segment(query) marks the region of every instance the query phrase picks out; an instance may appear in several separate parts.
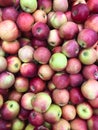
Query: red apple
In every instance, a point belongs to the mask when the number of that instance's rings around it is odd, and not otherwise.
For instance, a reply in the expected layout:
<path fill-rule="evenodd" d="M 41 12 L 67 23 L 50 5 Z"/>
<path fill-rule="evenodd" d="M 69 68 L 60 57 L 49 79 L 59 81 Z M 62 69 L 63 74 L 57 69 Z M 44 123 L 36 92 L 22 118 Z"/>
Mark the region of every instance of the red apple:
<path fill-rule="evenodd" d="M 12 5 L 16 4 L 17 0 L 13 1 L 15 0 L 0 0 L 0 5 L 4 7 L 8 6 L 12 6 Z"/>
<path fill-rule="evenodd" d="M 94 108 L 98 108 L 98 97 L 92 100 L 88 100 L 89 104 Z"/>
<path fill-rule="evenodd" d="M 20 37 L 18 40 L 20 44 L 20 47 L 22 47 L 26 45 L 30 45 L 31 40 L 28 38 L 24 37 Z"/>
<path fill-rule="evenodd" d="M 65 12 L 66 18 L 67 16 L 67 21 L 74 21 L 72 19 L 71 12 L 72 11 L 68 10 Z"/>
<path fill-rule="evenodd" d="M 0 129 L 3 130 L 11 130 L 11 127 L 12 125 L 10 121 L 7 121 L 3 119 L 0 119 Z"/>
<path fill-rule="evenodd" d="M 98 13 L 98 4 L 96 0 L 88 0 L 87 3 L 87 5 L 89 9 L 92 13 Z"/>

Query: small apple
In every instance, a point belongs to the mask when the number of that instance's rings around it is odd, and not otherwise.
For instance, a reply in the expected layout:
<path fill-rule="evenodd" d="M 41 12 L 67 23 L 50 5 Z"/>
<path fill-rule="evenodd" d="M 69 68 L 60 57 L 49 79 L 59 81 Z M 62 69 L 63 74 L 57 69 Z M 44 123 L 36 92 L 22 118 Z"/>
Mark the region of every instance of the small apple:
<path fill-rule="evenodd" d="M 5 57 L 1 56 L 0 57 L 0 73 L 6 70 L 7 66 L 7 61 Z"/>

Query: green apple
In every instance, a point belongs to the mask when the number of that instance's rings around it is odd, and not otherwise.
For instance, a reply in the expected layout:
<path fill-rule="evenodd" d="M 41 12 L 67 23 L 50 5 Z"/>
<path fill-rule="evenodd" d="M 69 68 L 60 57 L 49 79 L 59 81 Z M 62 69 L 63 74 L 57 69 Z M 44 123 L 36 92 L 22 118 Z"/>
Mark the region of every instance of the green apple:
<path fill-rule="evenodd" d="M 59 121 L 62 115 L 62 111 L 60 106 L 55 104 L 51 104 L 48 110 L 43 114 L 44 116 L 45 121 L 46 121 L 50 123 L 55 123 Z"/>
<path fill-rule="evenodd" d="M 58 53 L 54 53 L 50 58 L 49 63 L 50 67 L 55 71 L 60 71 L 64 70 L 67 65 L 67 59 L 65 55 L 63 53 L 59 52 Z"/>
<path fill-rule="evenodd" d="M 21 7 L 25 12 L 32 13 L 37 9 L 37 0 L 20 0 L 20 5 Z"/>
<path fill-rule="evenodd" d="M 28 123 L 24 130 L 34 130 L 35 127 L 33 125 L 29 124 Z"/>
<path fill-rule="evenodd" d="M 12 125 L 12 130 L 23 130 L 25 125 L 24 121 L 21 120 L 17 118 L 13 120 Z"/>

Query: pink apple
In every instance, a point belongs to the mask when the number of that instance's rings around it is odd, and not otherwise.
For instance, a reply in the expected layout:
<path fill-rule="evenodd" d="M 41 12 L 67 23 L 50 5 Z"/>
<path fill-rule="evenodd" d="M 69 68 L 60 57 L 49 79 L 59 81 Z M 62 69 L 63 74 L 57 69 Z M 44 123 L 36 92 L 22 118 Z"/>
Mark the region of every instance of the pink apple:
<path fill-rule="evenodd" d="M 60 37 L 66 40 L 70 40 L 76 36 L 79 31 L 78 26 L 75 22 L 69 21 L 66 23 L 64 23 L 61 27 L 60 25 L 59 31 Z"/>
<path fill-rule="evenodd" d="M 60 105 L 58 106 L 63 106 L 67 104 L 69 101 L 69 93 L 67 89 L 54 89 L 52 92 L 52 98 L 55 104 Z"/>
<path fill-rule="evenodd" d="M 62 49 L 62 47 L 60 45 L 58 46 L 53 47 L 52 52 L 55 53 L 61 53 Z"/>
<path fill-rule="evenodd" d="M 94 108 L 98 108 L 98 97 L 92 100 L 88 100 L 89 104 Z"/>
<path fill-rule="evenodd" d="M 69 11 L 68 9 L 65 13 L 67 20 L 68 21 L 73 21 L 72 18 L 70 9 Z"/>
<path fill-rule="evenodd" d="M 10 20 L 5 20 L 1 22 L 0 23 L 0 36 L 2 40 L 8 41 L 12 41 L 17 39 L 19 35 L 19 32 L 17 27 L 14 21 Z M 9 32 L 10 32 L 10 33 L 9 34 Z"/>
<path fill-rule="evenodd" d="M 36 93 L 40 92 L 44 90 L 46 86 L 46 82 L 44 81 L 39 77 L 33 77 L 35 78 L 31 78 L 30 80 L 30 84 L 29 88 L 30 86 L 30 91 L 34 93 Z"/>
<path fill-rule="evenodd" d="M 51 56 L 51 53 L 49 49 L 45 47 L 38 47 L 34 52 L 34 58 L 38 63 L 43 64 L 47 64 Z M 44 52 L 44 53 L 43 54 L 43 52 Z"/>
<path fill-rule="evenodd" d="M 18 40 L 15 40 L 10 42 L 6 41 L 2 41 L 2 48 L 6 53 L 11 54 L 17 54 L 18 51 L 20 47 L 20 44 Z"/>
<path fill-rule="evenodd" d="M 75 119 L 76 115 L 76 110 L 75 106 L 74 106 L 70 104 L 66 104 L 66 105 L 62 107 L 62 116 L 65 120 L 70 121 L 74 119 Z"/>
<path fill-rule="evenodd" d="M 42 22 L 36 22 L 32 27 L 32 33 L 34 37 L 40 40 L 46 40 L 48 37 L 50 29 L 49 28 L 47 24 Z"/>
<path fill-rule="evenodd" d="M 0 57 L 0 73 L 6 70 L 7 66 L 7 61 L 5 57 L 1 56 Z"/>
<path fill-rule="evenodd" d="M 96 0 L 88 0 L 87 3 L 87 5 L 89 9 L 92 13 L 98 13 L 98 4 Z"/>

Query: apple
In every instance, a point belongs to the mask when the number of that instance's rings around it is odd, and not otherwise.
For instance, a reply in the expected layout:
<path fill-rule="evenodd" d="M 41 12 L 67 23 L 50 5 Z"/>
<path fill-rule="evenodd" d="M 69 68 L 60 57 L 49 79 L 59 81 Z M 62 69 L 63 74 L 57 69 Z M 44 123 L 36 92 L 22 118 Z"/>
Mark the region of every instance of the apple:
<path fill-rule="evenodd" d="M 66 104 L 66 105 L 62 107 L 62 116 L 65 120 L 70 121 L 74 119 L 75 119 L 76 115 L 76 110 L 75 106 L 74 106 L 70 104 Z"/>
<path fill-rule="evenodd" d="M 21 65 L 21 60 L 16 56 L 8 56 L 7 59 L 7 70 L 10 72 L 15 73 L 19 72 Z"/>
<path fill-rule="evenodd" d="M 91 48 L 86 48 L 81 50 L 79 54 L 79 60 L 80 60 L 82 64 L 86 65 L 90 65 L 95 63 L 97 58 L 96 50 L 95 49 L 90 47 Z"/>
<path fill-rule="evenodd" d="M 2 108 L 4 101 L 4 99 L 1 93 L 0 96 L 0 109 Z"/>
<path fill-rule="evenodd" d="M 67 65 L 65 69 L 67 73 L 72 74 L 76 74 L 80 72 L 82 68 L 82 65 L 78 58 L 70 58 L 67 63 Z"/>
<path fill-rule="evenodd" d="M 52 92 L 52 98 L 55 104 L 59 105 L 60 106 L 66 106 L 64 105 L 68 104 L 69 100 L 69 93 L 67 89 L 54 89 Z"/>
<path fill-rule="evenodd" d="M 34 49 L 34 48 L 29 45 L 26 45 L 22 47 L 18 50 L 18 57 L 19 57 L 21 61 L 27 63 L 25 62 L 29 62 L 33 61 Z M 28 53 L 27 54 L 27 52 L 28 52 Z"/>
<path fill-rule="evenodd" d="M 4 56 L 3 57 L 5 56 L 5 52 L 3 48 L 2 47 L 1 45 L 0 48 L 0 56 Z"/>
<path fill-rule="evenodd" d="M 31 92 L 36 93 L 43 91 L 45 89 L 46 85 L 45 81 L 44 81 L 39 77 L 33 77 L 35 78 L 31 78 L 29 83 L 29 87 Z"/>
<path fill-rule="evenodd" d="M 52 10 L 52 4 L 53 6 L 52 1 L 53 0 L 40 0 L 36 1 L 38 2 L 38 9 L 45 11 L 47 14 Z"/>
<path fill-rule="evenodd" d="M 14 100 L 8 100 L 6 101 L 5 101 L 1 111 L 1 117 L 6 120 L 12 120 L 16 118 L 19 112 L 20 108 L 19 103 Z"/>
<path fill-rule="evenodd" d="M 98 77 L 98 66 L 94 64 L 92 64 L 90 65 L 84 66 L 82 70 L 82 73 L 86 80 L 87 79 L 96 79 L 97 81 Z"/>
<path fill-rule="evenodd" d="M 42 125 L 40 126 L 38 126 L 33 129 L 35 130 L 50 130 L 48 128 Z"/>
<path fill-rule="evenodd" d="M 11 130 L 11 127 L 12 125 L 10 121 L 6 121 L 6 120 L 0 118 L 0 129 L 3 130 Z"/>
<path fill-rule="evenodd" d="M 7 61 L 5 57 L 1 56 L 0 57 L 0 73 L 6 70 L 7 66 Z"/>
<path fill-rule="evenodd" d="M 14 86 L 17 92 L 24 93 L 22 92 L 27 92 L 29 88 L 29 79 L 25 77 L 21 76 L 17 76 L 15 80 Z"/>
<path fill-rule="evenodd" d="M 42 113 L 32 110 L 29 115 L 28 119 L 29 123 L 35 126 L 39 126 L 43 124 L 44 122 L 44 118 Z"/>
<path fill-rule="evenodd" d="M 47 81 L 45 80 L 50 80 L 52 77 L 54 73 L 54 72 L 48 64 L 44 64 L 40 66 L 38 70 L 38 75 L 41 79 Z"/>
<path fill-rule="evenodd" d="M 84 76 L 80 73 L 76 73 L 78 74 L 71 74 L 69 75 L 70 85 L 72 87 L 77 87 L 81 86 L 81 85 L 84 81 Z"/>
<path fill-rule="evenodd" d="M 90 15 L 87 19 L 84 24 L 84 28 L 88 28 L 93 30 L 97 32 L 98 34 L 98 29 L 97 25 L 98 19 L 98 14 L 92 14 L 94 15 Z"/>
<path fill-rule="evenodd" d="M 60 37 L 64 39 L 65 40 L 70 40 L 74 38 L 77 34 L 79 31 L 78 25 L 74 22 L 70 21 L 67 22 L 60 26 L 59 31 Z"/>
<path fill-rule="evenodd" d="M 34 58 L 38 63 L 43 64 L 47 64 L 51 56 L 51 54 L 50 50 L 46 47 L 38 47 L 34 52 Z M 43 52 L 44 52 L 44 53 L 43 54 Z"/>
<path fill-rule="evenodd" d="M 12 123 L 12 130 L 19 130 L 20 128 L 20 130 L 24 129 L 25 125 L 25 122 L 17 118 L 13 120 Z"/>
<path fill-rule="evenodd" d="M 20 44 L 20 47 L 22 47 L 26 45 L 30 45 L 31 39 L 24 37 L 20 37 L 18 40 Z"/>
<path fill-rule="evenodd" d="M 5 71 L 1 73 L 0 74 L 0 89 L 6 89 L 12 87 L 15 81 L 15 78 L 14 74 L 10 73 L 12 72 Z"/>
<path fill-rule="evenodd" d="M 66 127 L 66 130 L 70 130 L 71 129 L 70 124 L 68 121 L 62 118 L 58 121 L 59 122 L 54 123 L 52 127 L 52 130 L 64 130 Z"/>
<path fill-rule="evenodd" d="M 90 12 L 94 13 L 98 13 L 98 4 L 96 0 L 88 0 L 87 3 L 88 9 L 89 7 Z"/>
<path fill-rule="evenodd" d="M 0 36 L 2 40 L 8 41 L 12 41 L 17 39 L 19 35 L 19 31 L 17 26 L 14 21 L 10 20 L 5 20 L 1 22 L 0 23 Z M 9 34 L 9 32 L 10 32 L 10 33 Z"/>
<path fill-rule="evenodd" d="M 34 25 L 32 27 L 32 33 L 34 37 L 40 40 L 46 40 L 48 37 L 50 29 L 49 28 L 47 24 L 42 22 L 38 22 L 34 23 Z"/>
<path fill-rule="evenodd" d="M 43 125 L 50 130 L 52 127 L 51 123 L 50 123 L 46 121 L 45 120 Z"/>
<path fill-rule="evenodd" d="M 92 100 L 88 100 L 89 104 L 94 108 L 98 108 L 98 97 Z"/>
<path fill-rule="evenodd" d="M 34 21 L 36 22 L 40 22 L 47 23 L 47 15 L 45 11 L 40 9 L 38 9 L 33 13 Z"/>
<path fill-rule="evenodd" d="M 25 63 L 22 63 L 21 67 L 20 68 L 20 74 L 25 77 L 31 78 L 35 76 L 36 76 L 38 68 L 37 64 L 33 62 L 29 62 Z"/>
<path fill-rule="evenodd" d="M 17 54 L 18 51 L 20 47 L 20 44 L 18 40 L 15 40 L 10 42 L 6 41 L 2 41 L 2 48 L 5 52 L 5 53 L 13 55 L 11 54 Z"/>
<path fill-rule="evenodd" d="M 49 94 L 45 92 L 40 92 L 36 94 L 34 98 L 33 98 L 31 102 L 32 102 L 33 109 L 38 112 L 43 113 L 47 111 L 51 104 L 52 100 Z"/>
<path fill-rule="evenodd" d="M 75 119 L 70 122 L 71 128 L 73 130 L 88 130 L 87 124 L 86 120 L 84 120 L 78 117 L 75 118 Z"/>
<path fill-rule="evenodd" d="M 92 100 L 96 98 L 97 98 L 98 94 L 98 86 L 97 88 L 98 84 L 98 80 L 97 82 L 95 79 L 89 79 L 85 81 L 81 86 L 81 91 L 84 97 L 90 100 Z"/>
<path fill-rule="evenodd" d="M 87 5 L 88 4 L 80 3 L 79 4 L 73 5 L 71 10 L 71 14 L 73 21 L 77 23 L 81 23 L 85 22 L 89 15 L 89 9 Z"/>
<path fill-rule="evenodd" d="M 67 57 L 63 53 L 60 53 L 60 52 L 59 53 L 55 53 L 51 55 L 50 60 L 49 60 L 49 64 L 50 66 L 54 71 L 61 71 L 65 69 L 66 66 L 67 66 Z M 60 62 L 59 62 L 60 61 Z M 59 63 L 59 64 L 58 64 Z"/>
<path fill-rule="evenodd" d="M 92 47 L 97 41 L 98 40 L 98 36 L 97 32 L 93 31 L 95 30 L 89 29 L 83 29 L 83 30 L 79 32 L 77 39 L 78 42 L 81 47 L 86 48 Z"/>
<path fill-rule="evenodd" d="M 27 32 L 31 30 L 32 26 L 34 23 L 34 19 L 32 15 L 26 12 L 23 12 L 19 13 L 19 14 L 16 20 L 17 25 L 20 30 L 24 32 Z"/>
<path fill-rule="evenodd" d="M 53 0 L 53 10 L 55 11 L 59 11 L 66 12 L 68 8 L 68 0 L 63 0 L 62 3 L 63 3 L 62 5 L 60 0 Z"/>
<path fill-rule="evenodd" d="M 32 0 L 34 1 L 30 0 L 26 1 L 27 0 L 20 0 L 20 4 L 21 8 L 24 12 L 33 13 L 37 8 L 37 0 Z"/>
<path fill-rule="evenodd" d="M 89 130 L 97 130 L 98 128 L 98 123 L 97 125 L 98 120 L 98 116 L 94 115 L 89 119 L 87 121 L 87 125 Z"/>
<path fill-rule="evenodd" d="M 73 4 L 72 2 L 72 6 L 76 5 L 81 3 L 86 4 L 86 1 L 84 0 L 72 0 Z"/>
<path fill-rule="evenodd" d="M 53 124 L 59 121 L 62 115 L 62 111 L 60 106 L 55 104 L 51 104 L 48 110 L 44 113 L 43 114 L 45 121 L 49 122 L 49 123 Z"/>
<path fill-rule="evenodd" d="M 50 92 L 54 90 L 56 87 L 51 80 L 50 80 L 47 85 L 47 89 L 48 88 Z"/>
<path fill-rule="evenodd" d="M 59 53 L 60 52 L 61 54 L 62 48 L 60 45 L 58 46 L 53 47 L 52 52 L 55 53 Z"/>
<path fill-rule="evenodd" d="M 85 99 L 81 92 L 80 88 L 75 87 L 75 88 L 70 89 L 69 94 L 70 100 L 72 104 L 77 105 L 85 101 Z"/>
<path fill-rule="evenodd" d="M 62 53 L 66 55 L 68 58 L 77 57 L 80 49 L 78 42 L 74 39 L 70 39 L 72 40 L 63 41 L 65 42 L 63 43 L 61 49 Z"/>
<path fill-rule="evenodd" d="M 34 97 L 35 99 L 35 94 L 31 92 L 26 92 L 28 93 L 24 93 L 22 96 L 21 101 L 21 105 L 24 109 L 28 110 L 32 110 L 33 108 L 32 103 L 31 102 Z"/>
<path fill-rule="evenodd" d="M 78 116 L 82 119 L 86 120 L 90 118 L 93 114 L 93 110 L 91 106 L 86 102 L 81 102 L 83 103 L 77 104 L 76 109 Z"/>
<path fill-rule="evenodd" d="M 17 0 L 13 1 L 15 0 L 0 0 L 0 6 L 4 7 L 9 6 L 15 5 Z"/>
<path fill-rule="evenodd" d="M 67 22 L 67 20 L 66 16 L 63 12 L 59 11 L 55 11 L 57 12 L 53 11 L 51 16 L 51 11 L 48 15 L 48 21 L 53 28 L 55 29 L 59 29 L 61 25 L 62 25 Z"/>
<path fill-rule="evenodd" d="M 49 45 L 53 47 L 58 46 L 62 43 L 62 39 L 60 38 L 59 31 L 56 29 L 52 29 L 51 31 L 50 29 L 49 35 L 47 40 Z"/>
<path fill-rule="evenodd" d="M 2 19 L 5 20 L 11 20 L 16 21 L 17 18 L 19 13 L 17 9 L 12 6 L 9 6 L 2 9 Z"/>
<path fill-rule="evenodd" d="M 55 73 L 52 77 L 52 81 L 55 86 L 55 88 L 62 89 L 67 88 L 68 87 L 70 83 L 69 76 L 67 73 L 59 72 Z"/>
<path fill-rule="evenodd" d="M 73 21 L 71 14 L 71 12 L 72 11 L 68 10 L 65 12 L 66 18 L 67 16 L 67 21 Z"/>
<path fill-rule="evenodd" d="M 30 124 L 30 123 L 28 123 L 25 128 L 24 130 L 34 130 L 35 127 L 33 127 L 35 126 Z"/>

